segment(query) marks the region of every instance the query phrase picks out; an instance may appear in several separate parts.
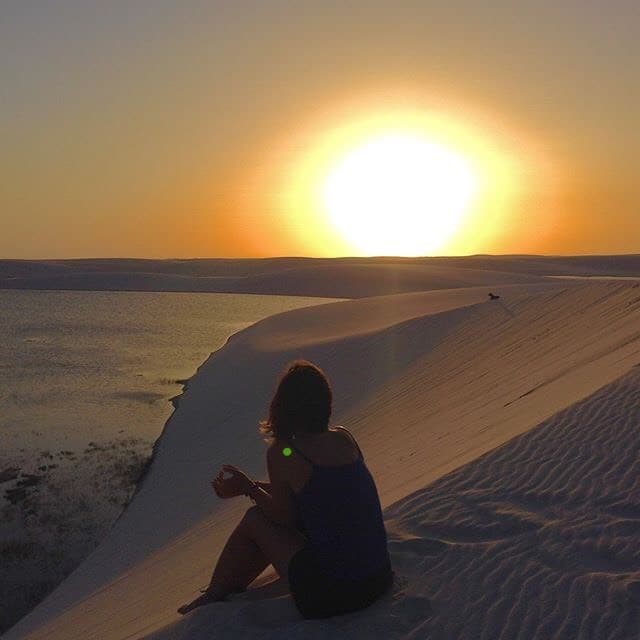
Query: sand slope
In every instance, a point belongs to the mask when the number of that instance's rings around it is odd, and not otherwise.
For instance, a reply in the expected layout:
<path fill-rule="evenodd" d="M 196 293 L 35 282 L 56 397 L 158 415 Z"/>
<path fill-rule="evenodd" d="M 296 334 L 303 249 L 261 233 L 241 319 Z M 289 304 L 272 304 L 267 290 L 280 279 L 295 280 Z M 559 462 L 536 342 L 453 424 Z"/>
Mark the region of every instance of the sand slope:
<path fill-rule="evenodd" d="M 408 577 L 404 598 L 419 600 L 428 597 L 433 614 L 428 620 L 404 619 L 406 637 L 477 639 L 550 638 L 630 640 L 640 634 L 640 367 L 636 366 L 630 373 L 542 423 L 538 427 L 393 505 L 385 513 L 397 564 Z"/>
<path fill-rule="evenodd" d="M 238 334 L 208 360 L 194 377 L 159 441 L 155 463 L 140 492 L 99 549 L 34 612 L 6 634 L 6 638 L 217 638 L 324 637 L 339 630 L 343 637 L 426 637 L 427 628 L 439 637 L 517 637 L 495 635 L 520 620 L 528 588 L 548 583 L 531 559 L 552 557 L 563 537 L 538 540 L 532 536 L 575 519 L 562 495 L 584 495 L 571 484 L 590 477 L 591 435 L 610 423 L 600 417 L 620 404 L 605 400 L 612 393 L 630 394 L 638 375 L 596 395 L 604 409 L 574 409 L 587 436 L 571 427 L 572 418 L 554 417 L 566 433 L 560 438 L 569 448 L 562 454 L 557 443 L 539 456 L 539 445 L 515 444 L 540 432 L 533 432 L 495 452 L 498 461 L 473 472 L 473 465 L 486 465 L 485 458 L 459 468 L 626 374 L 640 359 L 640 286 L 631 284 L 565 284 L 511 286 L 498 302 L 484 302 L 486 290 L 440 291 L 389 297 L 334 303 L 273 316 Z M 334 422 L 348 425 L 358 437 L 368 465 L 377 481 L 390 535 L 390 551 L 399 577 L 391 594 L 366 611 L 321 622 L 301 621 L 283 584 L 278 581 L 179 619 L 174 610 L 208 580 L 212 563 L 249 501 L 217 501 L 207 482 L 222 463 L 233 462 L 255 477 L 265 478 L 264 448 L 254 426 L 263 416 L 277 375 L 287 361 L 299 355 L 318 362 L 330 375 L 336 391 Z M 596 508 L 633 478 L 633 440 L 621 446 L 631 459 L 600 451 L 605 480 L 592 482 L 588 496 Z M 617 556 L 605 550 L 594 562 L 607 574 L 612 565 L 600 561 L 609 554 L 618 571 L 625 607 L 632 601 L 638 567 L 631 552 Z M 520 637 L 529 637 L 527 628 L 555 637 L 569 615 L 560 605 L 554 623 L 542 629 L 533 612 Z M 634 532 L 635 505 L 618 500 L 618 519 L 631 521 L 611 530 L 615 538 Z M 592 602 L 577 592 L 566 597 L 573 616 L 594 616 Z M 600 528 L 596 522 L 577 536 L 588 548 L 599 547 Z M 634 422 L 634 401 L 631 395 L 618 423 Z M 552 466 L 526 490 L 519 484 L 547 464 Z M 568 565 L 559 559 L 550 580 L 559 585 Z M 545 482 L 554 472 L 563 476 L 553 491 Z M 599 602 L 609 603 L 606 589 L 596 580 Z M 491 601 L 480 594 L 482 584 L 496 595 Z M 464 483 L 466 477 L 477 477 L 480 490 Z M 618 621 L 619 635 L 634 621 Z M 562 512 L 559 525 L 553 517 L 554 505 Z M 557 606 L 545 590 L 545 607 Z M 468 590 L 462 570 L 472 572 Z M 275 578 L 268 570 L 258 583 Z M 578 553 L 566 546 L 569 560 Z M 549 459 L 555 451 L 562 463 Z"/>

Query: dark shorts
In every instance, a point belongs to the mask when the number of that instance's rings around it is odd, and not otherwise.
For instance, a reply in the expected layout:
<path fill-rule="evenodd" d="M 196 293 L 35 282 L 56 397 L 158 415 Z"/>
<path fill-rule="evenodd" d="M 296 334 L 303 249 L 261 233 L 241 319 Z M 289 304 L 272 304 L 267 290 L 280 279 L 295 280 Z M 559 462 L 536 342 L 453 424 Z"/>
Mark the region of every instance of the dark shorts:
<path fill-rule="evenodd" d="M 320 567 L 311 547 L 307 545 L 293 556 L 289 564 L 288 575 L 290 590 L 296 606 L 303 617 L 307 619 L 329 617 L 362 609 L 370 605 L 388 590 L 392 586 L 394 574 L 389 564 L 372 576 L 360 581 L 340 581 L 327 576 Z"/>

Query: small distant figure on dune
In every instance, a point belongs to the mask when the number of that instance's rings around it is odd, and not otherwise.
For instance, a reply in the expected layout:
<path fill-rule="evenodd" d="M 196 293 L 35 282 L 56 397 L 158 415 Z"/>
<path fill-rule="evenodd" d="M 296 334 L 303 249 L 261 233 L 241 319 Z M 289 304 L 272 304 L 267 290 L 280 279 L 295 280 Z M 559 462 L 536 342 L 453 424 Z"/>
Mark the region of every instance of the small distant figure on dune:
<path fill-rule="evenodd" d="M 500 298 L 500 295 L 496 295 L 496 294 L 490 292 L 488 295 L 491 301 L 492 300 L 496 300 Z"/>
<path fill-rule="evenodd" d="M 185 614 L 198 607 L 223 600 L 230 594 L 245 591 L 269 564 L 287 582 L 296 607 L 304 618 L 322 618 L 355 611 L 369 606 L 391 587 L 394 575 L 387 547 L 387 540 L 377 488 L 357 442 L 344 426 L 328 427 L 332 406 L 332 391 L 326 375 L 315 365 L 303 359 L 290 364 L 280 380 L 270 405 L 268 419 L 261 422 L 260 432 L 272 441 L 265 455 L 270 482 L 255 481 L 234 465 L 224 465 L 211 483 L 219 498 L 228 499 L 244 495 L 254 502 L 231 534 L 216 564 L 210 583 L 194 601 L 181 607 L 178 613 Z"/>

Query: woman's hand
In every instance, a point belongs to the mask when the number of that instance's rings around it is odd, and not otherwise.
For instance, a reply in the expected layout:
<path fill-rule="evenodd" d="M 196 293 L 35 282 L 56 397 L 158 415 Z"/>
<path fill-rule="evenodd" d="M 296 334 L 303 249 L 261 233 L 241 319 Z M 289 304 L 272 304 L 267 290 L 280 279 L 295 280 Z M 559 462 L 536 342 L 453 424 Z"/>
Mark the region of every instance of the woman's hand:
<path fill-rule="evenodd" d="M 211 483 L 217 496 L 224 499 L 246 494 L 253 484 L 251 480 L 243 471 L 232 465 L 223 465 L 222 469 L 212 481 Z M 232 475 L 228 478 L 224 478 L 222 473 L 226 472 Z"/>

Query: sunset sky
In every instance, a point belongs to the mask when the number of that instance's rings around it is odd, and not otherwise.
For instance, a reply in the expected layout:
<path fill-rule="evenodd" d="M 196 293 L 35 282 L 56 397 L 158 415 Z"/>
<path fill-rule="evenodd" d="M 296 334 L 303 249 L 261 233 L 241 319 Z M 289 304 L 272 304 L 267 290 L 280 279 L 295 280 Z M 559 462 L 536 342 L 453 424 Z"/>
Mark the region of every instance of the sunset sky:
<path fill-rule="evenodd" d="M 163 1 L 3 1 L 0 12 L 0 258 L 325 256 L 354 255 L 463 255 L 477 253 L 587 254 L 640 252 L 640 181 L 638 177 L 640 90 L 640 4 L 633 0 L 540 0 L 525 3 L 461 1 L 413 2 Z"/>

